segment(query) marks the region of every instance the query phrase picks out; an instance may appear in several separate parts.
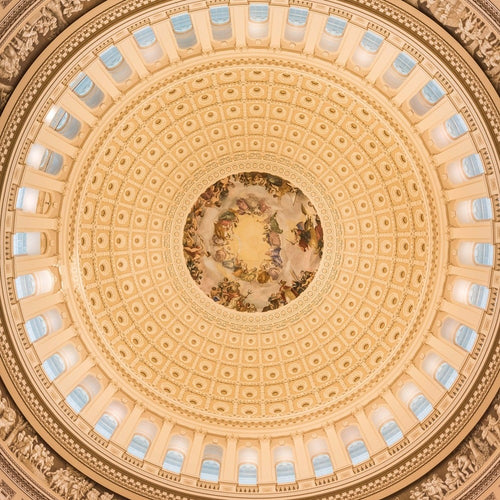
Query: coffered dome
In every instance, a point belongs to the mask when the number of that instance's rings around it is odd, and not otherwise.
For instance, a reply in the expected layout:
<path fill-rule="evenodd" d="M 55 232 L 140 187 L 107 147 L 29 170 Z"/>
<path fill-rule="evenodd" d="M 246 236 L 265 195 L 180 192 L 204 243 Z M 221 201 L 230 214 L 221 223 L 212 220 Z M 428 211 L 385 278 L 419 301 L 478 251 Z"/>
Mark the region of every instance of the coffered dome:
<path fill-rule="evenodd" d="M 403 489 L 450 453 L 479 419 L 497 391 L 498 307 L 498 96 L 464 50 L 415 8 L 395 2 L 231 3 L 107 1 L 76 20 L 39 56 L 16 88 L 2 115 L 2 288 L 5 334 L 1 347 L 5 384 L 33 427 L 64 459 L 110 490 L 127 498 L 272 498 L 383 498 Z"/>

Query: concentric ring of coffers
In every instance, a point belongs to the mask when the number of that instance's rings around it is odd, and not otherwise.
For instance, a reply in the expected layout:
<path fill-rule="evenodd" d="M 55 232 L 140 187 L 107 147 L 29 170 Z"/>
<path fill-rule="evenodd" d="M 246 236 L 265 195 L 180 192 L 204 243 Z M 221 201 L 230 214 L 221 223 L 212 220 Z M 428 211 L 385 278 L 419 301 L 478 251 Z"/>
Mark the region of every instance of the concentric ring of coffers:
<path fill-rule="evenodd" d="M 2 285 L 9 287 L 12 313 L 22 327 L 17 331 L 22 343 L 32 354 L 28 361 L 59 404 L 64 406 L 96 440 L 119 456 L 123 455 L 139 468 L 149 463 L 156 466 L 160 475 L 171 474 L 176 480 L 189 482 L 189 477 L 199 477 L 201 484 L 230 484 L 234 495 L 238 486 L 275 483 L 278 490 L 282 485 L 293 484 L 300 490 L 309 488 L 304 480 L 313 477 L 350 478 L 359 469 L 373 467 L 389 459 L 388 450 L 409 446 L 409 435 L 415 441 L 423 435 L 426 423 L 438 417 L 467 384 L 466 377 L 475 371 L 474 360 L 486 357 L 484 350 L 491 344 L 493 316 L 496 296 L 494 267 L 496 259 L 493 231 L 496 215 L 492 201 L 497 195 L 495 180 L 497 175 L 491 168 L 494 151 L 488 138 L 479 134 L 473 111 L 457 97 L 458 93 L 445 77 L 434 76 L 429 60 L 422 64 L 417 53 L 388 36 L 375 25 L 367 26 L 366 20 L 337 14 L 328 16 L 297 7 L 278 9 L 262 3 L 230 7 L 220 6 L 201 10 L 191 14 L 186 12 L 169 16 L 161 21 L 131 32 L 125 36 L 116 35 L 116 39 L 94 59 L 81 67 L 82 72 L 66 77 L 67 85 L 60 85 L 60 94 L 39 113 L 40 120 L 30 133 L 18 162 L 12 163 L 12 169 L 17 169 L 19 185 L 12 184 L 9 190 L 10 206 L 5 222 L 9 223 L 8 233 L 10 254 L 6 256 L 7 282 Z M 131 275 L 130 290 L 145 289 L 146 293 L 137 304 L 129 303 L 137 318 L 133 318 L 134 329 L 123 328 L 124 336 L 109 335 L 116 341 L 114 348 L 118 358 L 115 369 L 130 370 L 130 353 L 141 349 L 143 340 L 134 334 L 141 330 L 149 333 L 147 321 L 139 325 L 139 318 L 144 318 L 144 310 L 160 310 L 146 295 L 151 282 L 139 272 L 143 259 L 151 274 L 165 268 L 161 251 L 163 226 L 161 220 L 156 230 L 154 218 L 145 215 L 151 213 L 150 202 L 158 191 L 153 183 L 155 161 L 145 158 L 142 170 L 137 164 L 132 171 L 124 155 L 108 172 L 121 174 L 114 183 L 108 174 L 102 178 L 88 177 L 85 183 L 88 195 L 94 199 L 94 205 L 83 205 L 78 234 L 82 257 L 89 247 L 93 249 L 94 267 L 85 267 L 85 262 L 80 262 L 81 278 L 74 268 L 70 268 L 63 237 L 58 232 L 61 209 L 70 204 L 62 195 L 67 192 L 66 185 L 73 189 L 79 174 L 74 167 L 83 163 L 78 151 L 81 146 L 87 155 L 91 148 L 86 138 L 93 136 L 91 131 L 110 109 L 114 100 L 120 101 L 122 94 L 133 93 L 140 79 L 175 60 L 194 56 L 209 47 L 216 52 L 242 43 L 242 35 L 233 26 L 244 19 L 244 42 L 251 47 L 273 46 L 278 35 L 281 49 L 289 52 L 291 58 L 300 59 L 299 53 L 314 54 L 324 63 L 333 63 L 340 72 L 345 71 L 346 82 L 351 78 L 363 77 L 372 87 L 372 95 L 389 97 L 401 110 L 406 120 L 417 134 L 416 143 L 421 140 L 425 148 L 419 153 L 427 152 L 432 158 L 426 180 L 411 178 L 416 173 L 407 165 L 409 158 L 402 155 L 399 159 L 401 185 L 391 185 L 393 172 L 387 169 L 386 191 L 381 194 L 392 207 L 385 219 L 396 228 L 399 237 L 386 247 L 378 223 L 360 215 L 365 210 L 377 213 L 375 188 L 369 188 L 370 170 L 366 169 L 367 179 L 362 178 L 362 166 L 354 173 L 355 153 L 344 173 L 339 160 L 338 170 L 313 173 L 324 187 L 330 182 L 339 187 L 350 200 L 345 202 L 333 197 L 338 207 L 344 245 L 342 251 L 344 274 L 339 271 L 335 283 L 342 283 L 342 277 L 347 274 L 346 282 L 355 287 L 354 274 L 358 275 L 365 264 L 364 256 L 376 254 L 381 261 L 384 247 L 391 256 L 386 266 L 392 265 L 390 274 L 394 285 L 399 275 L 401 284 L 395 286 L 395 298 L 410 286 L 421 287 L 430 265 L 424 257 L 420 271 L 404 269 L 405 251 L 413 266 L 418 250 L 424 256 L 431 254 L 429 245 L 439 247 L 439 256 L 449 253 L 449 262 L 438 262 L 447 266 L 448 273 L 436 293 L 442 296 L 427 325 L 428 332 L 414 351 L 398 381 L 389 381 L 389 387 L 354 414 L 344 415 L 317 428 L 290 436 L 286 429 L 279 429 L 275 438 L 246 432 L 244 427 L 255 417 L 277 421 L 271 416 L 286 413 L 307 414 L 309 407 L 326 398 L 334 401 L 344 387 L 359 383 L 364 374 L 351 369 L 352 379 L 340 379 L 339 390 L 320 394 L 314 388 L 323 381 L 294 379 L 293 371 L 289 374 L 270 375 L 277 365 L 274 357 L 269 358 L 269 373 L 260 374 L 264 381 L 282 376 L 291 381 L 285 389 L 268 384 L 269 393 L 248 390 L 246 394 L 231 395 L 222 391 L 232 389 L 229 383 L 225 390 L 221 382 L 218 400 L 212 404 L 199 398 L 214 389 L 200 378 L 200 386 L 187 395 L 183 403 L 186 408 L 200 406 L 207 416 L 234 411 L 230 403 L 237 401 L 252 412 L 243 414 L 241 437 L 228 437 L 216 429 L 199 431 L 187 425 L 180 414 L 174 421 L 163 420 L 155 411 L 134 405 L 135 396 L 147 381 L 156 364 L 160 364 L 167 351 L 156 354 L 150 347 L 141 352 L 141 363 L 134 362 L 134 372 L 130 377 L 130 391 L 118 388 L 89 354 L 86 345 L 77 335 L 85 325 L 77 324 L 76 303 L 64 302 L 68 289 L 61 293 L 62 282 L 66 283 L 67 273 L 72 271 L 75 284 L 80 279 L 95 317 L 105 301 L 107 313 L 121 300 L 126 301 L 126 270 Z M 287 116 L 287 120 L 274 119 L 276 124 L 286 125 L 287 139 L 281 151 L 275 152 L 270 147 L 273 140 L 272 129 L 251 131 L 247 127 L 252 123 L 247 113 L 241 121 L 242 139 L 234 139 L 231 143 L 234 150 L 213 152 L 223 158 L 229 153 L 237 153 L 237 140 L 243 149 L 252 150 L 252 141 L 264 137 L 269 141 L 256 144 L 256 152 L 268 152 L 274 157 L 284 157 L 299 164 L 310 164 L 310 159 L 318 157 L 318 149 L 324 144 L 325 136 L 316 144 L 303 142 L 294 150 L 305 128 L 300 122 L 318 118 L 318 134 L 321 138 L 318 107 L 308 115 Z M 312 353 L 315 345 L 309 345 L 304 331 L 288 329 L 286 338 L 265 334 L 260 335 L 261 355 L 272 355 L 275 344 L 285 349 L 289 345 L 302 350 L 291 354 L 297 358 L 298 373 L 303 372 L 308 359 L 302 354 Z M 312 85 L 300 107 L 307 110 L 309 98 L 320 95 L 313 80 L 302 79 L 293 70 L 283 72 L 275 95 L 265 97 L 273 102 L 284 102 L 275 109 L 295 109 L 284 104 L 292 97 L 300 97 L 292 91 L 299 86 Z M 335 159 L 345 159 L 342 149 L 348 150 L 367 129 L 376 134 L 376 125 L 368 122 L 370 116 L 352 102 L 346 107 L 364 126 L 355 128 L 346 117 L 339 126 L 346 134 L 347 144 L 342 145 L 340 133 L 333 154 L 341 152 Z M 158 111 L 154 107 L 148 109 L 146 104 L 135 122 L 122 125 L 121 136 L 114 137 L 135 150 L 136 154 L 143 153 L 144 136 L 149 134 L 140 124 Z M 361 360 L 364 347 L 361 343 L 354 359 L 345 366 L 347 349 L 338 336 L 328 345 L 332 347 L 317 364 L 311 356 L 311 364 L 334 366 L 339 374 Z M 183 150 L 176 137 L 164 134 L 166 152 L 176 149 L 175 165 L 189 168 L 187 157 L 197 151 L 195 145 Z M 232 333 L 222 334 L 218 340 L 216 330 L 207 332 L 201 329 L 198 337 L 210 340 L 214 349 L 231 351 Z M 431 239 L 429 231 L 419 243 L 417 227 L 419 219 L 424 229 L 430 224 L 430 217 L 449 224 L 449 242 L 444 238 L 444 224 Z M 326 318 L 320 318 L 318 327 L 312 320 L 307 326 L 318 332 L 323 321 L 329 325 L 326 336 L 330 339 L 332 314 L 340 308 L 333 286 L 328 292 L 334 295 Z M 253 70 L 256 85 L 248 85 L 246 99 L 253 104 L 264 100 L 258 96 L 266 75 L 259 77 L 259 70 Z M 266 358 L 228 358 L 225 366 L 229 374 L 228 378 L 245 376 L 242 372 L 232 375 L 230 370 L 242 362 L 266 364 Z M 235 72 L 230 70 L 221 73 L 220 88 L 232 89 L 230 84 Z M 199 90 L 200 100 L 196 105 L 200 110 L 206 102 L 209 109 L 211 97 L 209 90 Z M 205 139 L 215 145 L 224 146 L 208 134 L 211 130 L 208 122 L 195 124 L 198 128 L 205 127 Z M 178 366 L 169 373 L 170 380 L 181 379 L 186 375 L 185 366 Z M 116 315 L 117 323 L 101 324 L 99 332 L 103 333 L 102 344 L 106 343 L 106 328 L 117 328 L 120 323 Z M 368 155 L 370 162 L 377 158 L 367 138 L 362 158 Z M 131 230 L 121 252 L 120 223 Z M 234 357 L 252 353 L 253 346 L 249 344 L 233 351 Z M 373 144 L 384 147 L 384 141 L 394 140 L 382 130 Z M 438 187 L 446 193 L 436 208 L 432 207 L 432 196 L 436 196 Z M 415 307 L 432 307 L 415 299 L 415 304 L 407 303 L 408 313 L 415 313 Z M 365 187 L 370 196 L 357 198 L 355 182 Z M 171 120 L 177 110 L 182 115 L 183 110 L 169 107 L 167 97 L 163 102 Z M 182 309 L 184 324 L 196 320 L 189 310 Z M 115 200 L 119 194 L 122 206 L 105 208 L 109 198 Z M 376 336 L 372 339 L 378 349 L 386 347 L 388 342 Z M 168 169 L 163 176 L 183 187 L 182 179 L 176 179 Z M 432 193 L 427 200 L 420 193 L 412 203 L 412 190 Z M 249 342 L 251 337 L 238 333 L 235 344 Z M 212 30 L 207 34 L 200 31 L 202 17 Z M 178 360 L 190 365 L 189 353 L 179 353 Z M 120 214 L 129 212 L 135 218 L 120 222 Z M 91 222 L 98 220 L 110 229 L 107 233 Z M 236 123 L 229 115 L 218 118 L 218 122 Z M 229 91 L 223 98 L 226 102 L 239 98 Z M 113 289 L 119 276 L 123 276 L 118 294 Z M 272 26 L 281 21 L 282 30 L 275 35 Z M 279 400 L 275 406 L 264 407 L 269 398 Z M 378 303 L 377 287 L 372 287 L 374 305 Z M 168 393 L 167 400 L 173 401 L 178 386 L 173 383 L 174 395 Z M 320 23 L 321 27 L 313 43 L 311 34 Z M 333 163 L 325 148 L 324 164 Z M 344 95 L 336 94 L 341 101 L 353 89 L 346 88 Z M 393 209 L 406 204 L 412 208 L 408 211 Z M 174 89 L 170 89 L 173 102 L 179 97 Z M 354 237 L 366 231 L 372 238 Z M 105 263 L 113 245 L 113 260 Z M 172 334 L 182 337 L 183 333 L 173 327 Z M 214 159 L 199 157 L 201 163 L 209 163 Z M 207 350 L 207 359 L 213 358 L 217 353 Z M 135 265 L 124 271 L 120 270 L 120 261 L 125 266 Z M 179 136 L 191 133 L 177 128 Z M 165 275 L 158 275 L 154 279 L 161 283 Z M 353 270 L 346 273 L 351 257 Z M 257 114 L 254 123 L 264 125 Z M 377 175 L 382 175 L 386 167 L 382 165 Z M 385 206 L 381 203 L 382 226 Z M 392 339 L 395 345 L 401 340 L 399 336 Z M 106 272 L 114 273 L 113 279 L 108 279 Z M 140 379 L 140 383 L 133 387 L 133 379 Z M 391 303 L 392 297 L 386 293 L 387 303 Z M 315 337 L 317 345 L 322 343 L 321 337 Z M 217 103 L 220 94 L 211 96 Z M 293 346 L 290 337 L 299 339 Z M 296 401 L 298 406 L 290 406 L 289 401 Z M 383 332 L 388 325 L 379 323 Z M 387 151 L 391 153 L 391 145 L 385 144 Z M 58 267 L 62 255 L 64 267 Z M 248 113 L 253 109 L 249 106 L 243 109 Z M 334 387 L 327 380 L 326 389 Z M 299 395 L 290 399 L 291 391 Z M 252 100 L 251 88 L 257 93 Z M 287 157 L 286 146 L 292 149 Z M 445 205 L 446 219 L 441 211 Z M 149 252 L 143 254 L 146 243 Z M 182 256 L 182 248 L 179 244 L 178 252 Z M 97 256 L 102 256 L 102 262 L 97 262 Z M 283 406 L 282 400 L 286 400 L 289 406 Z M 165 194 L 157 197 L 158 204 Z M 334 137 L 325 137 L 334 143 Z M 354 332 L 352 342 L 358 338 Z M 198 382 L 193 378 L 194 389 Z M 334 120 L 330 118 L 327 129 Z M 69 225 L 62 215 L 62 222 Z M 299 135 L 293 136 L 294 128 Z M 150 184 L 144 185 L 146 177 Z M 388 120 L 394 119 L 389 113 Z"/>

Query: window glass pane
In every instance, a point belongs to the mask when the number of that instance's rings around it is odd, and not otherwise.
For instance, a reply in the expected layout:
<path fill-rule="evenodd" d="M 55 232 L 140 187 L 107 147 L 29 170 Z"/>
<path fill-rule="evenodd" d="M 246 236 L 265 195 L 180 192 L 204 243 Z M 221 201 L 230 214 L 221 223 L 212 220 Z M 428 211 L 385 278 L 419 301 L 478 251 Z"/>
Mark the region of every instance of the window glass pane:
<path fill-rule="evenodd" d="M 333 472 L 333 467 L 330 458 L 328 454 L 323 454 L 313 457 L 312 461 L 314 472 L 316 477 L 319 477 L 332 474 Z"/>
<path fill-rule="evenodd" d="M 183 33 L 189 31 L 192 27 L 191 19 L 189 14 L 184 13 L 172 17 L 171 22 L 175 32 L 179 33 Z"/>
<path fill-rule="evenodd" d="M 294 464 L 291 462 L 281 462 L 276 465 L 276 473 L 277 483 L 280 484 L 286 483 L 295 482 L 295 475 Z"/>
<path fill-rule="evenodd" d="M 402 75 L 408 75 L 415 65 L 416 61 L 407 54 L 402 52 L 398 55 L 393 64 L 394 68 Z"/>
<path fill-rule="evenodd" d="M 241 485 L 257 485 L 257 467 L 253 464 L 240 464 L 238 471 L 238 483 Z"/>
<path fill-rule="evenodd" d="M 78 386 L 66 397 L 66 401 L 71 408 L 78 414 L 89 401 L 89 396 L 83 388 Z"/>
<path fill-rule="evenodd" d="M 50 127 L 57 131 L 59 131 L 64 128 L 69 119 L 69 114 L 64 110 L 65 109 L 59 108 L 50 122 Z"/>
<path fill-rule="evenodd" d="M 295 7 L 290 7 L 288 17 L 288 23 L 295 26 L 303 26 L 306 24 L 308 15 L 308 10 L 306 9 Z"/>
<path fill-rule="evenodd" d="M 395 421 L 390 421 L 381 426 L 380 432 L 387 445 L 391 446 L 403 438 L 403 435 L 401 430 Z"/>
<path fill-rule="evenodd" d="M 376 34 L 368 30 L 363 37 L 360 44 L 363 48 L 369 52 L 373 53 L 377 52 L 383 40 L 383 38 Z"/>
<path fill-rule="evenodd" d="M 156 39 L 153 29 L 150 27 L 145 27 L 138 30 L 133 33 L 133 35 L 137 43 L 140 48 L 145 48 L 155 43 Z"/>
<path fill-rule="evenodd" d="M 21 299 L 35 294 L 36 288 L 36 284 L 34 276 L 31 274 L 27 274 L 29 275 L 24 275 L 20 276 L 15 279 L 15 283 L 16 291 L 18 299 Z"/>
<path fill-rule="evenodd" d="M 29 320 L 25 323 L 25 327 L 29 338 L 31 342 L 33 342 L 46 335 L 48 330 L 47 325 L 43 317 L 39 315 Z"/>
<path fill-rule="evenodd" d="M 101 417 L 95 426 L 95 430 L 100 434 L 107 439 L 111 437 L 115 430 L 118 424 L 117 420 L 111 415 L 105 413 Z"/>
<path fill-rule="evenodd" d="M 39 169 L 49 174 L 53 175 L 57 175 L 60 171 L 62 167 L 63 163 L 63 157 L 59 154 L 45 149 L 44 155 L 43 155 Z"/>
<path fill-rule="evenodd" d="M 220 24 L 225 24 L 229 22 L 230 18 L 229 6 L 216 6 L 214 7 L 210 7 L 209 10 L 211 21 L 212 23 L 217 25 Z"/>
<path fill-rule="evenodd" d="M 492 209 L 491 200 L 488 198 L 482 198 L 478 199 L 474 199 L 472 203 L 473 215 L 476 220 L 487 220 L 492 219 Z"/>
<path fill-rule="evenodd" d="M 350 444 L 347 448 L 349 455 L 354 466 L 364 461 L 369 460 L 370 456 L 364 442 L 361 439 Z"/>
<path fill-rule="evenodd" d="M 422 88 L 422 93 L 425 98 L 430 104 L 434 104 L 445 95 L 445 92 L 439 84 L 434 80 L 432 80 Z"/>
<path fill-rule="evenodd" d="M 492 266 L 494 258 L 494 248 L 492 244 L 488 243 L 477 243 L 474 247 L 474 260 L 476 264 L 483 265 Z"/>
<path fill-rule="evenodd" d="M 81 72 L 74 81 L 70 83 L 70 87 L 78 96 L 82 97 L 87 95 L 94 85 L 92 81 L 85 73 Z"/>
<path fill-rule="evenodd" d="M 462 166 L 465 173 L 467 177 L 474 177 L 480 175 L 484 173 L 484 168 L 479 154 L 473 154 L 468 156 L 462 160 Z"/>
<path fill-rule="evenodd" d="M 347 22 L 346 20 L 338 18 L 331 16 L 329 16 L 325 27 L 325 31 L 329 34 L 333 36 L 342 36 L 344 32 Z"/>
<path fill-rule="evenodd" d="M 250 4 L 249 9 L 250 21 L 255 22 L 264 22 L 268 20 L 268 4 Z"/>
<path fill-rule="evenodd" d="M 489 289 L 483 285 L 472 284 L 469 290 L 469 303 L 483 309 L 487 307 L 488 303 L 489 293 Z"/>
<path fill-rule="evenodd" d="M 49 358 L 43 362 L 42 366 L 48 378 L 52 381 L 58 377 L 65 369 L 65 364 L 63 360 L 60 355 L 56 353 Z"/>
<path fill-rule="evenodd" d="M 409 406 L 411 410 L 417 418 L 421 421 L 425 419 L 432 411 L 433 408 L 431 403 L 427 399 L 424 395 L 420 394 L 411 401 Z"/>
<path fill-rule="evenodd" d="M 27 254 L 27 234 L 23 232 L 24 233 L 15 233 L 13 239 L 13 255 L 23 255 Z"/>
<path fill-rule="evenodd" d="M 455 343 L 464 349 L 469 352 L 471 351 L 475 343 L 477 335 L 476 331 L 469 327 L 462 324 L 458 329 L 455 336 Z"/>
<path fill-rule="evenodd" d="M 128 453 L 140 459 L 143 459 L 149 447 L 149 440 L 142 436 L 138 435 L 134 435 L 131 441 L 127 450 Z"/>
<path fill-rule="evenodd" d="M 462 135 L 468 131 L 468 127 L 465 121 L 461 115 L 457 114 L 446 120 L 445 125 L 446 129 L 451 136 L 451 137 L 456 138 Z"/>
<path fill-rule="evenodd" d="M 177 451 L 173 450 L 169 450 L 166 455 L 163 464 L 163 468 L 169 471 L 176 473 L 180 473 L 181 471 L 184 459 L 184 455 Z"/>
<path fill-rule="evenodd" d="M 99 57 L 107 69 L 111 69 L 115 68 L 122 62 L 123 58 L 119 50 L 114 46 L 113 46 L 108 49 L 102 52 Z"/>
<path fill-rule="evenodd" d="M 208 459 L 203 461 L 200 473 L 200 479 L 205 481 L 218 482 L 219 476 L 220 464 L 216 461 Z"/>
<path fill-rule="evenodd" d="M 451 366 L 447 363 L 442 363 L 437 370 L 435 375 L 436 379 L 448 390 L 452 386 L 458 375 L 457 371 Z"/>

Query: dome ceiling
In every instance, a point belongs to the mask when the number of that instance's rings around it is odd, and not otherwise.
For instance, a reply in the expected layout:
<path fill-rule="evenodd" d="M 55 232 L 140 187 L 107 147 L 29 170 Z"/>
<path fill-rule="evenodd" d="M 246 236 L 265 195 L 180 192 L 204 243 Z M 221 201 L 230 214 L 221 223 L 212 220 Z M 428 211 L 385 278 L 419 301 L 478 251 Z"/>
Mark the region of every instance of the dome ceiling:
<path fill-rule="evenodd" d="M 466 65 L 467 86 L 453 78 L 459 60 L 448 45 L 438 49 L 455 67 L 443 66 L 427 41 L 431 36 L 413 11 L 392 6 L 392 19 L 381 16 L 385 3 L 369 8 L 336 2 L 296 6 L 258 4 L 224 5 L 130 5 L 125 13 L 118 4 L 100 16 L 84 16 L 69 29 L 62 48 L 43 55 L 12 101 L 5 130 L 14 130 L 2 196 L 6 279 L 2 283 L 12 337 L 4 350 L 18 356 L 27 385 L 22 390 L 39 428 L 69 459 L 88 469 L 107 466 L 107 486 L 128 497 L 160 498 L 175 490 L 193 497 L 319 497 L 351 487 L 350 498 L 367 497 L 379 488 L 401 488 L 426 456 L 454 447 L 455 432 L 473 424 L 473 408 L 464 412 L 462 401 L 492 400 L 496 367 L 493 357 L 498 322 L 496 253 L 498 189 L 498 151 L 492 131 L 499 117 Z M 69 435 L 80 446 L 93 446 L 93 459 L 68 444 Z M 11 372 L 12 383 L 21 391 L 20 380 Z M 124 476 L 137 484 L 123 487 Z M 386 473 L 399 467 L 398 478 Z"/>

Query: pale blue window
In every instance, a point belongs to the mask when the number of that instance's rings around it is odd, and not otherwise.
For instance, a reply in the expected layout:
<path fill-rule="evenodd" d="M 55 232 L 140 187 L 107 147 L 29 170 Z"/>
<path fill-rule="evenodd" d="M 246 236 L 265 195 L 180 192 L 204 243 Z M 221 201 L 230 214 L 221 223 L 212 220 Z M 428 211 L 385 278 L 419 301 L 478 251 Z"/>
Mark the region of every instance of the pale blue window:
<path fill-rule="evenodd" d="M 171 17 L 171 21 L 173 28 L 176 33 L 184 33 L 192 29 L 192 24 L 190 16 L 188 13 L 184 13 Z"/>
<path fill-rule="evenodd" d="M 322 454 L 315 456 L 312 460 L 313 467 L 315 476 L 318 477 L 333 474 L 333 466 L 329 454 Z"/>
<path fill-rule="evenodd" d="M 422 93 L 424 97 L 430 104 L 434 104 L 438 101 L 445 95 L 445 91 L 443 89 L 436 80 L 431 80 L 422 88 Z"/>
<path fill-rule="evenodd" d="M 50 122 L 50 127 L 57 131 L 58 131 L 62 130 L 68 121 L 70 116 L 68 112 L 61 108 L 59 108 Z"/>
<path fill-rule="evenodd" d="M 477 332 L 471 328 L 465 325 L 461 325 L 458 329 L 455 336 L 455 343 L 467 351 L 470 352 L 474 346 L 476 341 L 477 336 Z"/>
<path fill-rule="evenodd" d="M 465 175 L 470 178 L 480 175 L 484 173 L 484 167 L 482 163 L 481 158 L 479 154 L 473 154 L 468 156 L 462 160 L 462 165 Z"/>
<path fill-rule="evenodd" d="M 75 80 L 70 83 L 70 88 L 80 97 L 84 97 L 90 92 L 94 85 L 93 81 L 84 73 L 80 73 Z"/>
<path fill-rule="evenodd" d="M 347 450 L 350 457 L 353 465 L 356 465 L 369 459 L 370 456 L 365 444 L 362 440 L 356 440 L 347 447 Z"/>
<path fill-rule="evenodd" d="M 40 170 L 52 175 L 57 175 L 60 171 L 63 165 L 63 157 L 59 154 L 52 151 L 46 149 L 42 157 L 39 169 Z"/>
<path fill-rule="evenodd" d="M 473 305 L 482 309 L 486 309 L 488 304 L 489 294 L 489 290 L 486 286 L 475 284 L 471 284 L 468 295 L 469 303 Z"/>
<path fill-rule="evenodd" d="M 220 6 L 214 6 L 209 8 L 210 18 L 212 23 L 216 25 L 227 24 L 230 20 L 230 13 L 228 5 L 222 5 Z"/>
<path fill-rule="evenodd" d="M 257 485 L 257 466 L 253 464 L 241 464 L 238 469 L 238 484 L 243 485 Z"/>
<path fill-rule="evenodd" d="M 481 198 L 473 200 L 472 205 L 472 209 L 473 215 L 476 220 L 487 220 L 492 219 L 492 206 L 490 198 Z"/>
<path fill-rule="evenodd" d="M 123 57 L 120 51 L 115 46 L 112 46 L 108 49 L 107 49 L 100 54 L 99 57 L 107 69 L 111 70 L 119 66 L 122 61 L 123 61 Z"/>
<path fill-rule="evenodd" d="M 329 16 L 325 28 L 325 32 L 333 36 L 339 37 L 342 36 L 345 30 L 347 22 L 345 19 L 341 19 L 333 16 Z"/>
<path fill-rule="evenodd" d="M 65 364 L 62 358 L 59 354 L 55 353 L 50 357 L 43 362 L 42 366 L 49 380 L 52 381 L 58 377 L 61 373 L 65 371 Z"/>
<path fill-rule="evenodd" d="M 268 20 L 269 12 L 269 8 L 267 4 L 253 3 L 249 7 L 249 13 L 250 21 L 255 22 L 265 22 Z"/>
<path fill-rule="evenodd" d="M 361 47 L 367 51 L 372 53 L 376 53 L 378 51 L 383 40 L 383 38 L 371 31 L 367 31 L 364 35 L 360 43 Z"/>
<path fill-rule="evenodd" d="M 47 334 L 48 330 L 47 324 L 44 318 L 40 315 L 28 320 L 25 324 L 25 328 L 27 332 L 29 338 L 31 342 L 34 342 Z"/>
<path fill-rule="evenodd" d="M 142 460 L 145 456 L 149 447 L 150 443 L 148 439 L 143 436 L 136 434 L 132 439 L 128 447 L 127 452 L 132 455 Z"/>
<path fill-rule="evenodd" d="M 18 299 L 21 299 L 35 294 L 36 290 L 36 284 L 34 276 L 31 273 L 26 275 L 21 275 L 15 279 L 15 283 L 16 291 Z"/>
<path fill-rule="evenodd" d="M 288 483 L 295 482 L 296 479 L 294 465 L 292 462 L 281 462 L 276 465 L 276 479 L 278 484 Z"/>
<path fill-rule="evenodd" d="M 77 135 L 81 128 L 81 123 L 75 118 L 62 108 L 58 108 L 49 123 L 50 127 L 65 137 L 69 139 L 73 139 Z"/>
<path fill-rule="evenodd" d="M 16 209 L 23 209 L 24 199 L 26 195 L 29 191 L 27 190 L 34 191 L 29 188 L 23 187 L 21 187 L 18 192 L 18 194 L 16 202 Z"/>
<path fill-rule="evenodd" d="M 220 466 L 219 462 L 209 459 L 205 459 L 202 464 L 200 475 L 200 479 L 205 481 L 216 482 L 219 480 Z"/>
<path fill-rule="evenodd" d="M 152 45 L 156 42 L 156 37 L 154 32 L 151 27 L 147 26 L 138 30 L 133 33 L 134 39 L 136 40 L 137 44 L 140 48 L 144 48 L 148 47 Z"/>
<path fill-rule="evenodd" d="M 409 405 L 410 409 L 418 419 L 419 421 L 423 421 L 433 410 L 432 404 L 428 400 L 422 393 L 413 398 Z"/>
<path fill-rule="evenodd" d="M 489 243 L 476 243 L 474 247 L 474 260 L 476 264 L 481 265 L 492 266 L 494 259 L 494 246 Z"/>
<path fill-rule="evenodd" d="M 23 232 L 21 233 L 15 233 L 13 237 L 13 255 L 26 255 L 27 253 L 27 233 Z"/>
<path fill-rule="evenodd" d="M 453 384 L 458 376 L 457 371 L 451 366 L 448 363 L 444 362 L 437 368 L 435 376 L 436 380 L 448 390 Z"/>
<path fill-rule="evenodd" d="M 66 396 L 66 400 L 67 404 L 76 412 L 74 413 L 79 413 L 87 404 L 89 402 L 90 398 L 87 392 L 82 387 L 78 386 Z"/>
<path fill-rule="evenodd" d="M 288 15 L 288 23 L 294 26 L 299 26 L 297 27 L 305 26 L 308 16 L 308 10 L 303 8 L 295 7 L 290 7 Z"/>
<path fill-rule="evenodd" d="M 403 434 L 400 428 L 397 423 L 393 419 L 380 427 L 380 432 L 384 440 L 388 446 L 391 446 L 403 438 Z"/>
<path fill-rule="evenodd" d="M 405 76 L 409 74 L 416 64 L 415 60 L 407 54 L 402 51 L 397 57 L 393 63 L 393 66 L 400 74 Z"/>
<path fill-rule="evenodd" d="M 463 117 L 459 114 L 457 114 L 445 121 L 445 128 L 452 138 L 457 138 L 462 135 L 468 131 L 468 127 Z"/>
<path fill-rule="evenodd" d="M 118 422 L 114 416 L 104 413 L 97 422 L 95 426 L 95 430 L 106 439 L 110 439 L 118 425 Z"/>
<path fill-rule="evenodd" d="M 184 460 L 184 455 L 177 451 L 173 450 L 169 450 L 166 455 L 163 464 L 163 468 L 171 472 L 179 474 L 181 471 Z"/>

